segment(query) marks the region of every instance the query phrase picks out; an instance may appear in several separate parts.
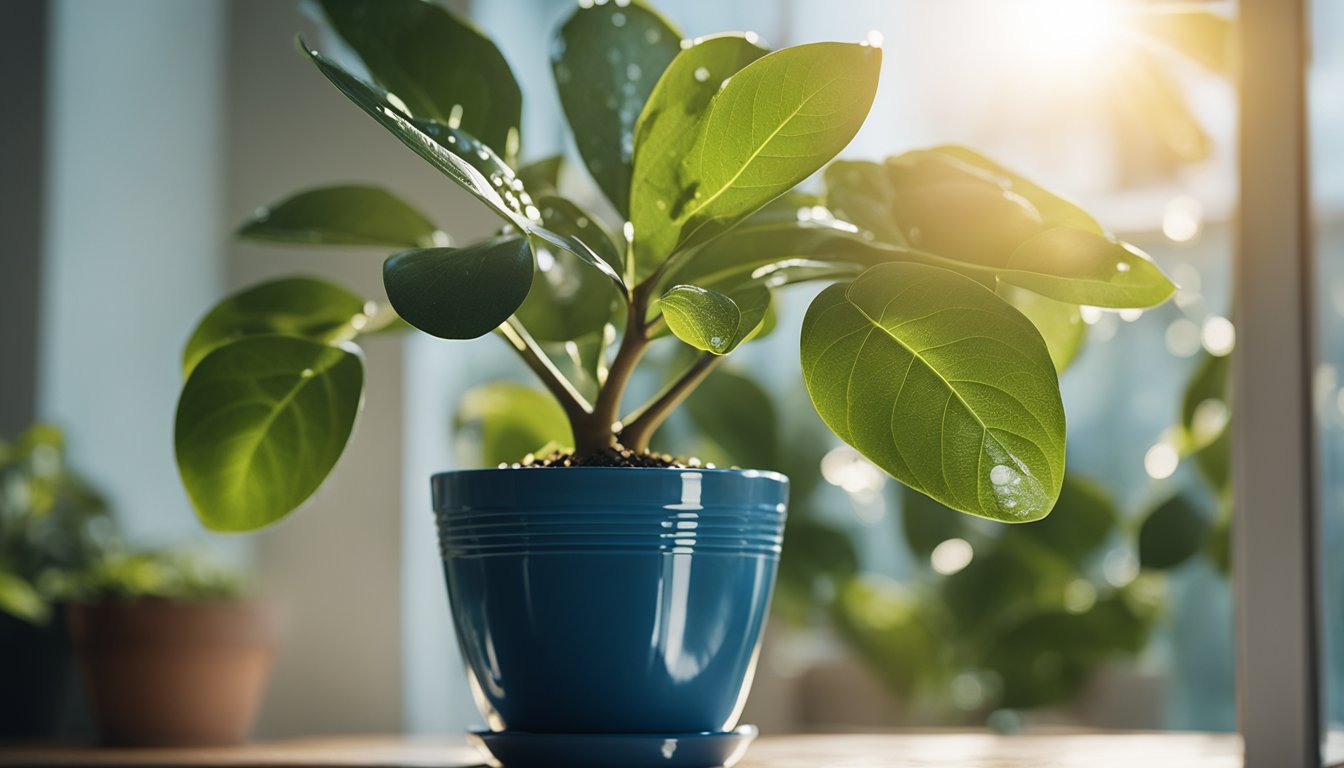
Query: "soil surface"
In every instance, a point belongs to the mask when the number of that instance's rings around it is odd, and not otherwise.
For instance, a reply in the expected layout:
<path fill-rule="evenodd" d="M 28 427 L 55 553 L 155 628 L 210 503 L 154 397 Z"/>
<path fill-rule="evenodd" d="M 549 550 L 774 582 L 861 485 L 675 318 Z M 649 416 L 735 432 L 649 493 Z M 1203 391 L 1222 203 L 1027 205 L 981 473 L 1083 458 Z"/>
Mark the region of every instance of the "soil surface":
<path fill-rule="evenodd" d="M 618 445 L 596 453 L 577 457 L 571 452 L 556 452 L 546 456 L 529 455 L 519 462 L 501 467 L 524 468 L 603 467 L 656 468 L 713 468 L 713 464 L 704 464 L 695 458 L 681 459 L 665 454 L 636 452 Z"/>

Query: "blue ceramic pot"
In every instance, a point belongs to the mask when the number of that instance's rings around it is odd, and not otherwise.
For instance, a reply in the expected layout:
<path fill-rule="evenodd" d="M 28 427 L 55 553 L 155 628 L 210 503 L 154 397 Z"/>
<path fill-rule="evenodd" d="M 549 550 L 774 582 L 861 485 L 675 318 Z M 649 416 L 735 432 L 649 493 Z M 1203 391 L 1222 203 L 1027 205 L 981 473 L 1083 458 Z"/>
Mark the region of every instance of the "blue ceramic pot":
<path fill-rule="evenodd" d="M 723 732 L 735 727 L 748 690 L 775 577 L 786 511 L 787 478 L 774 472 L 694 469 L 557 468 L 472 470 L 437 474 L 432 482 L 450 603 L 473 694 L 491 729 L 548 734 L 682 733 Z"/>

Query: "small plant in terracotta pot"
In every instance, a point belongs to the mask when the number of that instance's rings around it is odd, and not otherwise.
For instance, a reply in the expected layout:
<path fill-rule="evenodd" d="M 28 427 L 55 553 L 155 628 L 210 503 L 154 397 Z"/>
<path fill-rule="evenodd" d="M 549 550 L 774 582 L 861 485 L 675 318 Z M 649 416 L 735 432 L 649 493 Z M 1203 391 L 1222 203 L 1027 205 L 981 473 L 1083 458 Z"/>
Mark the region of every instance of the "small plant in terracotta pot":
<path fill-rule="evenodd" d="M 92 712 L 102 742 L 113 745 L 146 746 L 233 744 L 244 740 L 252 728 L 271 665 L 276 633 L 274 616 L 268 606 L 245 599 L 245 584 L 237 573 L 186 553 L 140 553 L 107 556 L 68 583 L 70 629 L 86 683 Z"/>

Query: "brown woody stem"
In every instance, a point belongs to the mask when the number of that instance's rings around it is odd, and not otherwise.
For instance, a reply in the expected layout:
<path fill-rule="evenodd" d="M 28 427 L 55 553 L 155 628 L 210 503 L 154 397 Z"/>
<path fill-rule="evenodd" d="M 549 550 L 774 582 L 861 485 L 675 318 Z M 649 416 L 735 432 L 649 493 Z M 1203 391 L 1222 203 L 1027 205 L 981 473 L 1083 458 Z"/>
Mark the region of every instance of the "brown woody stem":
<path fill-rule="evenodd" d="M 724 359 L 721 355 L 705 354 L 699 358 L 686 371 L 651 400 L 628 417 L 619 435 L 620 441 L 629 449 L 641 452 L 647 451 L 651 437 L 667 418 L 712 371 Z"/>

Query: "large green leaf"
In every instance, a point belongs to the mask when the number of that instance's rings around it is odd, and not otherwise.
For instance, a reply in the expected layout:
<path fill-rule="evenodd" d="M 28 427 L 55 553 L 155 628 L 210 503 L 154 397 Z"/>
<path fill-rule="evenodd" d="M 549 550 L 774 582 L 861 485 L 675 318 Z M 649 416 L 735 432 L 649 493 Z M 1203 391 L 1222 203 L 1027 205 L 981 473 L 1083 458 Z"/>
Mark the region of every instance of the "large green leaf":
<path fill-rule="evenodd" d="M 1090 231 L 1096 234 L 1104 234 L 1104 230 L 1094 218 L 1074 202 L 1050 192 L 1021 175 L 966 147 L 954 145 L 940 145 L 928 151 L 928 155 L 940 155 L 949 160 L 979 169 L 997 177 L 1002 185 L 1029 201 L 1037 210 L 1046 224 Z M 925 153 L 907 153 L 917 156 Z"/>
<path fill-rule="evenodd" d="M 218 303 L 198 324 L 183 352 L 183 377 L 188 377 L 193 369 L 211 350 L 245 336 L 264 334 L 279 334 L 302 337 L 325 342 L 358 324 L 357 318 L 366 318 L 367 302 L 338 285 L 314 278 L 294 277 L 273 280 L 241 290 Z"/>
<path fill-rule="evenodd" d="M 429 248 L 404 251 L 387 258 L 383 272 L 384 284 L 390 301 L 400 316 L 416 328 L 435 336 L 447 339 L 471 339 L 489 333 L 507 320 L 526 299 L 533 279 L 533 255 L 526 238 L 518 236 L 502 236 L 464 248 Z"/>
<path fill-rule="evenodd" d="M 399 248 L 428 246 L 446 242 L 446 235 L 410 204 L 381 187 L 362 185 L 339 185 L 305 190 L 270 206 L 258 209 L 239 229 L 239 235 L 245 238 L 301 244 L 389 246 Z"/>
<path fill-rule="evenodd" d="M 955 509 L 993 519 L 1021 523 L 1048 515 L 1059 493 L 1064 469 L 1065 420 L 1055 370 L 1044 342 L 1029 320 L 987 289 L 952 272 L 918 264 L 887 264 L 873 267 L 851 283 L 830 286 L 814 300 L 804 320 L 800 347 L 804 379 L 818 413 L 836 434 L 903 483 Z"/>
<path fill-rule="evenodd" d="M 517 316 L 534 338 L 543 341 L 570 341 L 600 333 L 612 316 L 617 294 L 611 281 L 601 274 L 585 265 L 572 252 L 552 247 L 542 240 L 534 243 L 536 249 L 538 268 L 532 277 L 532 286 L 526 300 L 517 310 Z M 575 237 L 587 244 L 606 263 L 615 266 L 620 265 L 621 255 L 610 235 L 596 218 L 564 198 L 544 197 L 536 200 L 548 229 Z"/>
<path fill-rule="evenodd" d="M 730 296 L 695 286 L 679 285 L 672 288 L 660 298 L 658 304 L 672 333 L 684 342 L 698 349 L 718 355 L 728 354 L 761 326 L 770 302 L 769 290 L 763 287 L 752 286 Z"/>
<path fill-rule="evenodd" d="M 1130 244 L 1083 230 L 1056 227 L 1042 232 L 1021 243 L 996 272 L 1000 280 L 1066 302 L 1112 308 L 1148 307 L 1160 304 L 1175 294 L 1176 287 L 1146 255 Z"/>
<path fill-rule="evenodd" d="M 1176 567 L 1201 550 L 1210 527 L 1209 521 L 1196 505 L 1184 496 L 1176 496 L 1168 499 L 1147 513 L 1141 524 L 1138 535 L 1138 550 L 1140 567 L 1162 570 Z"/>
<path fill-rule="evenodd" d="M 455 429 L 475 431 L 477 438 L 469 441 L 474 451 L 479 452 L 470 459 L 486 466 L 517 462 L 549 445 L 559 448 L 572 445 L 571 428 L 563 410 L 551 394 L 514 382 L 492 382 L 471 389 L 460 398 L 455 419 Z"/>
<path fill-rule="evenodd" d="M 812 174 L 848 144 L 866 117 L 877 87 L 881 50 L 863 45 L 818 42 L 770 53 L 741 68 L 712 98 L 693 126 L 687 128 L 682 119 L 667 120 L 669 115 L 686 115 L 685 109 L 668 102 L 685 99 L 683 88 L 719 75 L 678 65 L 694 48 L 678 57 L 662 79 L 678 78 L 674 84 L 656 88 L 648 101 L 637 137 L 631 211 L 635 237 L 636 275 L 647 274 L 677 249 L 708 241 Z"/>
<path fill-rule="evenodd" d="M 1079 305 L 1062 302 L 1004 283 L 999 283 L 996 292 L 1030 320 L 1044 339 L 1057 372 L 1062 374 L 1082 349 L 1087 333 L 1087 324 L 1083 321 Z"/>
<path fill-rule="evenodd" d="M 321 6 L 337 32 L 358 54 L 377 83 L 394 94 L 411 116 L 433 120 L 474 135 L 510 161 L 518 153 L 521 110 L 521 92 L 506 60 L 492 41 L 467 20 L 434 3 L 423 0 L 320 0 Z"/>
<path fill-rule="evenodd" d="M 178 405 L 175 430 L 177 464 L 186 490 L 201 520 L 211 529 L 221 531 L 249 531 L 274 523 L 295 509 L 315 491 L 334 467 L 351 435 L 362 401 L 364 374 L 360 351 L 351 345 L 334 346 L 296 337 L 264 335 L 247 337 L 211 351 L 195 368 L 184 386 Z"/>
<path fill-rule="evenodd" d="M 664 70 L 680 51 L 681 33 L 641 0 L 632 2 L 580 5 L 556 32 L 552 45 L 552 64 L 560 99 L 580 154 L 597 184 L 622 217 L 628 217 L 630 183 L 636 123 L 648 97 Z"/>
<path fill-rule="evenodd" d="M 464 131 L 431 121 L 409 118 L 402 109 L 389 101 L 386 92 L 357 78 L 318 52 L 309 48 L 300 37 L 298 43 L 323 74 L 343 93 L 409 148 L 469 192 L 507 222 L 522 231 L 572 253 L 601 271 L 623 289 L 624 283 L 620 273 L 604 261 L 585 244 L 573 237 L 553 232 L 542 226 L 540 212 L 514 171 L 489 148 Z"/>

